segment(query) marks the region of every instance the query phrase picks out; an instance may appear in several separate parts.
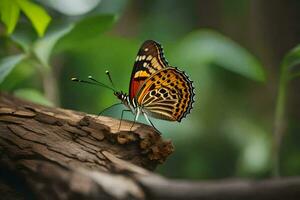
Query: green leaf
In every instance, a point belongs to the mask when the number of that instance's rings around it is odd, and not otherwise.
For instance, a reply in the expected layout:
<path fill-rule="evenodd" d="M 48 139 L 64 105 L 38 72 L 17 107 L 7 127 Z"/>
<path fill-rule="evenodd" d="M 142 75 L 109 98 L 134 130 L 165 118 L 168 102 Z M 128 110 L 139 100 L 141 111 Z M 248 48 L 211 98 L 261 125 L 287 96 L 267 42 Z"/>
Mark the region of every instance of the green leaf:
<path fill-rule="evenodd" d="M 18 54 L 20 55 L 15 55 L 7 57 L 4 58 L 0 60 L 0 84 L 5 78 L 12 70 L 17 64 L 25 58 L 25 54 Z"/>
<path fill-rule="evenodd" d="M 208 30 L 204 30 L 195 32 L 187 36 L 181 43 L 178 47 L 177 51 L 175 56 L 181 58 L 186 62 L 200 66 L 213 64 L 224 68 L 228 70 L 239 74 L 248 78 L 252 79 L 256 81 L 265 81 L 265 74 L 262 66 L 256 58 L 248 52 L 233 41 L 226 37 L 216 32 Z"/>
<path fill-rule="evenodd" d="M 98 15 L 100 16 L 96 16 L 88 17 L 80 21 L 75 23 L 74 27 L 70 32 L 70 33 L 65 35 L 60 43 L 58 48 L 59 50 L 64 49 L 71 48 L 75 45 L 77 45 L 81 43 L 85 43 L 83 41 L 89 40 L 89 39 L 97 37 L 102 33 L 108 30 L 112 25 L 115 21 L 116 19 L 115 15 Z"/>
<path fill-rule="evenodd" d="M 53 47 L 54 47 L 58 40 L 71 31 L 73 27 L 73 25 L 69 24 L 70 25 L 65 25 L 60 27 L 53 31 L 48 33 L 44 37 L 37 40 L 33 46 L 33 50 L 35 54 L 40 61 L 43 65 L 44 66 L 49 66 L 49 62 L 50 56 L 52 52 Z"/>
<path fill-rule="evenodd" d="M 24 52 L 29 53 L 30 53 L 31 48 L 32 44 L 36 37 L 36 35 L 34 31 L 30 29 L 29 31 L 29 27 L 19 27 L 18 29 L 14 31 L 14 33 L 10 35 L 10 38 L 21 47 Z"/>
<path fill-rule="evenodd" d="M 290 80 L 296 77 L 299 77 L 299 71 L 294 71 L 295 67 L 300 64 L 300 45 L 297 46 L 287 53 L 282 62 L 281 67 L 281 73 L 284 73 L 289 76 L 289 80 Z"/>
<path fill-rule="evenodd" d="M 1 0 L 0 3 L 0 9 L 1 19 L 6 26 L 7 29 L 7 33 L 10 34 L 14 31 L 15 28 L 19 17 L 20 10 L 17 4 L 12 0 Z"/>
<path fill-rule="evenodd" d="M 4 80 L 0 85 L 0 91 L 3 90 L 8 91 L 12 91 L 16 88 L 21 85 L 21 86 L 25 84 L 29 86 L 30 86 L 32 82 L 32 86 L 33 85 L 35 84 L 38 78 L 36 79 L 32 79 L 32 77 L 36 77 L 39 75 L 35 67 L 33 67 L 34 63 L 34 62 L 33 58 L 26 57 L 15 66 L 15 67 Z"/>
<path fill-rule="evenodd" d="M 56 27 L 52 32 L 50 32 L 40 39 L 34 44 L 34 51 L 37 56 L 44 66 L 49 66 L 49 60 L 53 49 L 56 43 L 61 39 L 63 44 L 65 44 L 65 48 L 73 46 L 75 42 L 75 44 L 81 44 L 82 41 L 96 37 L 110 27 L 114 21 L 115 17 L 112 15 L 102 15 L 96 16 L 86 18 L 80 21 L 71 23 L 67 25 L 61 25 L 60 27 Z"/>
<path fill-rule="evenodd" d="M 24 89 L 19 89 L 14 92 L 14 95 L 20 98 L 31 101 L 32 102 L 37 103 L 43 105 L 49 106 L 53 106 L 53 102 L 52 104 L 49 100 L 48 101 L 45 97 L 41 92 L 35 89 L 27 88 L 22 88 Z"/>
<path fill-rule="evenodd" d="M 44 9 L 40 6 L 27 0 L 15 0 L 18 4 L 21 9 L 30 20 L 32 23 L 39 36 L 43 36 L 44 33 L 48 25 L 51 20 L 51 18 Z"/>

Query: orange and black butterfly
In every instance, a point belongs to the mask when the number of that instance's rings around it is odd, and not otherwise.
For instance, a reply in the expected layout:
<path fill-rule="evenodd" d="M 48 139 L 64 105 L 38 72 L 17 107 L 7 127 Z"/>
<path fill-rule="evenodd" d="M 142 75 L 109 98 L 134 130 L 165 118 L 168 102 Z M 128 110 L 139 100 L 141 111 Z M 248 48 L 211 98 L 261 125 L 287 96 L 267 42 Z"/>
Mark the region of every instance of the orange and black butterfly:
<path fill-rule="evenodd" d="M 97 81 L 91 77 L 88 78 L 94 82 L 83 81 L 76 78 L 71 79 L 74 81 L 84 82 L 92 84 L 97 84 L 113 90 L 116 97 L 129 109 L 122 111 L 122 117 L 124 111 L 131 111 L 135 116 L 134 123 L 142 113 L 149 124 L 150 123 L 155 129 L 153 124 L 147 116 L 170 121 L 176 121 L 180 122 L 190 111 L 192 109 L 192 105 L 194 101 L 194 88 L 192 82 L 184 72 L 179 70 L 175 67 L 170 66 L 164 57 L 162 48 L 160 44 L 152 40 L 147 40 L 142 45 L 137 55 L 131 75 L 129 86 L 129 94 L 119 92 L 112 88 Z M 109 73 L 107 72 L 107 73 L 111 81 Z"/>

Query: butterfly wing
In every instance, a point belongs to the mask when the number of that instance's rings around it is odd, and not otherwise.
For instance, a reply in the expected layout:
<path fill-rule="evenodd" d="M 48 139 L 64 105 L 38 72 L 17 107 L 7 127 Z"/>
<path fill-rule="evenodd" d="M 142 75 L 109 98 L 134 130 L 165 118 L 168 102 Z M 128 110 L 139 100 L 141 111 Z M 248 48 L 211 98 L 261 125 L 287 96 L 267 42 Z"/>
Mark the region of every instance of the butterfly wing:
<path fill-rule="evenodd" d="M 130 99 L 133 99 L 136 95 L 139 89 L 146 79 L 159 70 L 160 70 L 168 66 L 168 64 L 163 54 L 163 50 L 160 44 L 152 40 L 147 40 L 142 44 L 141 48 L 140 48 L 136 58 L 131 76 L 129 88 L 129 93 Z"/>
<path fill-rule="evenodd" d="M 188 77 L 184 72 L 180 71 L 177 68 L 169 67 L 158 71 L 147 79 L 140 89 L 137 95 L 137 102 L 147 114 L 156 118 L 172 121 L 179 121 L 183 118 L 189 113 L 192 108 L 193 101 L 194 95 L 194 88 L 192 84 Z"/>

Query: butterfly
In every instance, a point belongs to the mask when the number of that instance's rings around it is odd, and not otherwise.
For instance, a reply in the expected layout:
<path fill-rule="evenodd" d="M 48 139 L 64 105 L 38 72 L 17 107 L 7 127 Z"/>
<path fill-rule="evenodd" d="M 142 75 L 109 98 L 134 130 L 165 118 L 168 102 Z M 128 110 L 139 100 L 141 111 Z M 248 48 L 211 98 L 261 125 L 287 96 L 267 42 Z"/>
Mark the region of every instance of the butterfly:
<path fill-rule="evenodd" d="M 147 122 L 158 131 L 150 120 L 148 116 L 169 121 L 177 121 L 179 122 L 189 114 L 193 106 L 195 93 L 193 83 L 185 73 L 177 68 L 170 66 L 164 56 L 163 49 L 161 45 L 157 42 L 152 40 L 146 40 L 141 46 L 136 57 L 131 76 L 129 86 L 129 95 L 121 91 L 120 92 L 102 83 L 97 81 L 91 77 L 88 78 L 96 83 L 113 90 L 115 95 L 128 109 L 122 111 L 121 120 L 125 111 L 131 111 L 135 116 L 135 118 L 132 127 L 142 113 L 143 114 Z M 91 83 L 93 82 L 83 81 L 73 77 L 73 81 Z M 112 79 L 107 71 L 110 80 Z"/>

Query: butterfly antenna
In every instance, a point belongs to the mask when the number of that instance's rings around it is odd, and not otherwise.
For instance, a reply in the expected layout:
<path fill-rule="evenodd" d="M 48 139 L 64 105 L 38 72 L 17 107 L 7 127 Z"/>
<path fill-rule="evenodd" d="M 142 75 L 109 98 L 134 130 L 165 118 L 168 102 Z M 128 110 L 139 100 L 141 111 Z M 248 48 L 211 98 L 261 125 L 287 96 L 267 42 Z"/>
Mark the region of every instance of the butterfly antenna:
<path fill-rule="evenodd" d="M 88 76 L 89 79 L 93 81 L 93 82 L 85 80 L 83 80 L 76 78 L 71 78 L 71 81 L 77 82 L 84 83 L 88 84 L 93 85 L 101 86 L 114 91 L 115 93 L 116 91 L 115 89 L 108 86 L 96 80 L 91 76 Z"/>
<path fill-rule="evenodd" d="M 114 89 L 115 87 L 112 80 L 110 73 L 107 69 L 105 72 L 109 79 L 111 84 L 113 87 Z"/>

